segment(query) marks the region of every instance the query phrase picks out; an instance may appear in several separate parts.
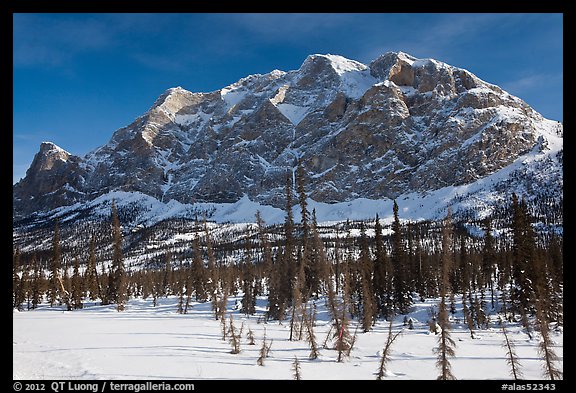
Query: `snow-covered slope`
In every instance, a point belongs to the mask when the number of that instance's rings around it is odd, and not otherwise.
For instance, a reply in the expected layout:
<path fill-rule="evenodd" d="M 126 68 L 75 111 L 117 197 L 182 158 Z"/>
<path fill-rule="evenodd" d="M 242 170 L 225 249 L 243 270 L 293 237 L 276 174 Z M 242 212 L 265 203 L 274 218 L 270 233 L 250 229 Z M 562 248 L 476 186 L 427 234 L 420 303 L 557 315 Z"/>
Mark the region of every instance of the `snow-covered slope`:
<path fill-rule="evenodd" d="M 217 221 L 252 221 L 257 208 L 265 214 L 269 223 L 281 221 L 286 176 L 292 177 L 299 159 L 306 173 L 307 192 L 322 221 L 390 215 L 391 199 L 398 199 L 408 218 L 437 218 L 450 206 L 455 210 L 481 208 L 478 214 L 484 214 L 514 191 L 530 199 L 543 195 L 558 200 L 562 195 L 563 128 L 560 123 L 545 119 L 521 100 L 463 70 L 432 59 L 417 59 L 402 52 L 389 52 L 366 65 L 335 55 L 309 55 L 298 70 L 252 75 L 213 93 L 194 93 L 178 87 L 166 90 L 143 116 L 114 133 L 109 143 L 80 158 L 47 143 L 42 145 L 25 178 L 13 187 L 14 223 L 40 222 L 58 215 L 73 220 L 82 211 L 96 214 L 114 198 L 120 204 L 137 205 L 134 223 L 152 223 L 163 219 L 205 212 Z"/>
<path fill-rule="evenodd" d="M 310 351 L 305 341 L 289 341 L 289 323 L 260 323 L 266 309 L 266 300 L 259 297 L 256 308 L 258 314 L 248 317 L 238 311 L 236 303 L 241 301 L 241 295 L 228 298 L 227 314 L 232 315 L 237 326 L 243 325 L 246 333 L 250 328 L 255 338 L 255 345 L 249 345 L 243 334 L 240 354 L 231 354 L 229 342 L 221 340 L 221 323 L 212 317 L 211 304 L 193 302 L 189 314 L 176 314 L 178 297 L 160 298 L 158 307 L 152 307 L 152 298 L 131 300 L 123 313 L 117 313 L 114 306 L 97 306 L 87 303 L 83 310 L 68 312 L 43 306 L 32 312 L 13 312 L 13 379 L 131 379 L 157 380 L 176 379 L 189 380 L 210 379 L 292 379 L 291 365 L 296 355 L 301 365 L 302 380 L 323 379 L 376 379 L 383 347 L 387 339 L 387 321 L 378 321 L 371 332 L 364 333 L 359 329 L 356 341 L 349 357 L 339 364 L 332 340 L 327 340 L 327 348 L 320 346 L 320 356 L 314 360 L 307 359 Z M 426 322 L 438 301 L 432 299 L 416 304 L 407 316 L 413 320 L 413 331 L 404 326 L 402 314 L 393 319 L 393 333 L 403 331 L 392 346 L 385 380 L 437 379 L 438 374 L 434 349 L 438 344 L 437 336 L 429 332 Z M 470 338 L 458 299 L 453 321 L 452 337 L 456 342 L 456 356 L 450 360 L 453 374 L 459 379 L 510 379 L 503 336 L 497 324 L 498 315 L 491 309 L 491 328 L 474 332 L 475 339 Z M 538 353 L 539 336 L 529 339 L 518 322 L 507 326 L 509 339 L 514 343 L 524 378 L 535 381 L 542 378 L 542 361 Z M 316 301 L 318 316 L 315 332 L 319 345 L 332 333 L 324 299 Z M 563 364 L 563 331 L 552 331 L 555 353 L 561 358 L 557 363 L 561 369 Z M 268 342 L 272 341 L 270 355 L 261 367 L 256 364 L 264 335 Z"/>

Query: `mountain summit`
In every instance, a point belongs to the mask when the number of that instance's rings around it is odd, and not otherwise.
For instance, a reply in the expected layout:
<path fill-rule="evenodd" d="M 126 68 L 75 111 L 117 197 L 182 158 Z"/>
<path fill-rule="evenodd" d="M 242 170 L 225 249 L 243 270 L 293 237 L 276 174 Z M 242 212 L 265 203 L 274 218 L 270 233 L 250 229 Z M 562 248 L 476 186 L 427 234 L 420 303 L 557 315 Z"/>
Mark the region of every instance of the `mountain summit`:
<path fill-rule="evenodd" d="M 312 200 L 327 203 L 346 202 L 358 199 L 391 199 L 415 193 L 425 195 L 444 188 L 469 185 L 466 198 L 476 204 L 492 203 L 512 189 L 532 197 L 543 190 L 558 196 L 562 194 L 562 124 L 544 118 L 522 100 L 460 68 L 432 59 L 418 59 L 402 52 L 387 52 L 367 65 L 336 55 L 309 55 L 298 70 L 251 75 L 214 92 L 194 93 L 179 87 L 169 89 L 160 96 L 148 111 L 129 125 L 116 131 L 108 143 L 82 157 L 75 156 L 50 143 L 43 143 L 25 177 L 13 187 L 14 219 L 22 219 L 34 213 L 47 213 L 63 206 L 86 204 L 106 194 L 119 191 L 140 193 L 164 203 L 234 203 L 245 197 L 262 205 L 283 206 L 285 177 L 292 176 L 300 159 L 307 176 L 307 191 Z"/>

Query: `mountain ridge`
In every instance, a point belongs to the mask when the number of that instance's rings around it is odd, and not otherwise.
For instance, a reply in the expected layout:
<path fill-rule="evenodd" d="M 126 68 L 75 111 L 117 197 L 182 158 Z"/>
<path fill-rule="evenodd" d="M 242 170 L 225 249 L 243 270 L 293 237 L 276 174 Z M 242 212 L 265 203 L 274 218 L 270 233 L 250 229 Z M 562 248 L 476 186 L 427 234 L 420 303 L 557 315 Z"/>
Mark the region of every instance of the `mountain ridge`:
<path fill-rule="evenodd" d="M 553 179 L 538 179 L 538 185 L 552 184 L 556 194 L 562 194 L 562 125 L 544 118 L 520 99 L 460 68 L 432 59 L 418 59 L 403 52 L 387 52 L 366 65 L 337 55 L 309 54 L 298 70 L 253 74 L 214 92 L 194 93 L 180 87 L 168 88 L 141 117 L 115 132 L 108 143 L 80 157 L 66 152 L 66 159 L 52 147 L 42 144 L 25 178 L 13 186 L 14 218 L 21 219 L 36 213 L 46 214 L 61 207 L 86 204 L 105 194 L 119 191 L 142 193 L 165 203 L 173 200 L 186 205 L 201 203 L 234 204 L 246 197 L 257 204 L 283 208 L 285 176 L 292 176 L 300 159 L 306 172 L 308 196 L 316 202 L 329 204 L 350 202 L 360 198 L 387 200 L 414 193 L 428 194 L 446 187 L 459 187 L 477 182 L 515 163 L 522 156 L 528 164 L 515 169 L 518 176 L 526 179 L 534 162 L 547 162 Z M 494 193 L 500 192 L 491 184 Z"/>

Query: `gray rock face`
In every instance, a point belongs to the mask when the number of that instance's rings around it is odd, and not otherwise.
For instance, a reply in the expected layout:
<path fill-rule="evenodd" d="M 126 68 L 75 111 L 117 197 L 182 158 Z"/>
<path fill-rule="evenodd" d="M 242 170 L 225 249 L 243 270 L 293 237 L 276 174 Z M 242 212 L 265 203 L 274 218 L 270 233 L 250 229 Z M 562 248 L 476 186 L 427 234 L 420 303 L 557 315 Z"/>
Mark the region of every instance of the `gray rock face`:
<path fill-rule="evenodd" d="M 369 66 L 335 55 L 310 55 L 298 70 L 289 72 L 273 71 L 264 75 L 252 75 L 218 91 L 207 93 L 193 93 L 178 87 L 167 90 L 145 114 L 126 127 L 116 131 L 108 143 L 80 159 L 49 143 L 43 143 L 26 175 L 13 189 L 14 218 L 93 199 L 113 190 L 139 191 L 165 202 L 174 199 L 183 203 L 204 202 L 235 202 L 246 194 L 252 200 L 279 207 L 283 206 L 285 177 L 291 176 L 299 159 L 303 162 L 311 198 L 324 202 L 339 202 L 359 198 L 394 198 L 404 193 L 431 191 L 445 186 L 467 184 L 497 171 L 532 149 L 546 149 L 545 144 L 539 142 L 540 130 L 550 127 L 550 123 L 521 100 L 463 70 L 432 59 L 417 59 L 401 52 L 389 52 L 372 61 Z"/>

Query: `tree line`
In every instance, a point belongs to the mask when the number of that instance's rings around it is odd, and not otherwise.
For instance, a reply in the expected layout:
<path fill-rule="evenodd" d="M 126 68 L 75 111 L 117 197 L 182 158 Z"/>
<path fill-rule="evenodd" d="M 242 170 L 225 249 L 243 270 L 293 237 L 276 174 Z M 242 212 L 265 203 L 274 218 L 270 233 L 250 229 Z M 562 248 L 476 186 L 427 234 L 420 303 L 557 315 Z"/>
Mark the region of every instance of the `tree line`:
<path fill-rule="evenodd" d="M 306 339 L 318 350 L 313 328 L 314 314 L 309 306 L 310 300 L 325 299 L 331 318 L 340 360 L 353 345 L 354 335 L 349 330 L 350 320 L 356 320 L 364 333 L 370 331 L 378 319 L 390 320 L 395 315 L 407 314 L 416 300 L 440 298 L 438 310 L 433 317 L 439 327 L 438 363 L 442 379 L 452 379 L 449 360 L 455 350 L 450 334 L 450 314 L 456 313 L 456 301 L 461 303 L 466 324 L 473 339 L 475 330 L 490 327 L 489 314 L 495 310 L 508 322 L 519 321 L 530 338 L 536 327 L 544 337 L 552 324 L 563 325 L 563 258 L 562 237 L 551 234 L 542 242 L 534 232 L 532 210 L 525 200 L 513 194 L 508 208 L 510 212 L 508 227 L 495 237 L 490 217 L 482 221 L 483 235 L 478 242 L 473 242 L 465 226 L 454 221 L 450 213 L 440 222 L 404 223 L 400 221 L 398 204 L 394 200 L 391 233 L 385 235 L 378 215 L 374 217 L 373 236 L 368 236 L 366 223 L 358 222 L 359 236 L 352 238 L 348 229 L 345 236 L 322 237 L 314 210 L 309 212 L 302 167 L 298 164 L 295 188 L 291 175 L 286 177 L 286 217 L 279 237 L 278 229 L 267 226 L 258 212 L 255 218 L 256 233 L 247 230 L 241 237 L 242 249 L 234 258 L 222 258 L 214 251 L 217 246 L 210 227 L 205 220 L 195 220 L 194 236 L 186 252 L 178 256 L 166 251 L 162 266 L 126 269 L 123 253 L 121 225 L 116 205 L 112 202 L 110 226 L 111 239 L 110 256 L 105 260 L 98 260 L 95 250 L 95 235 L 89 240 L 87 261 L 76 257 L 71 261 L 63 259 L 58 222 L 54 227 L 50 259 L 47 264 L 34 256 L 25 263 L 20 262 L 20 249 L 13 251 L 13 308 L 34 309 L 44 302 L 52 306 L 65 305 L 68 310 L 80 309 L 88 302 L 114 304 L 120 313 L 130 298 L 151 299 L 155 307 L 160 297 L 177 296 L 179 300 L 176 312 L 186 314 L 194 302 L 211 302 L 214 318 L 225 323 L 228 297 L 241 294 L 240 311 L 246 314 L 256 314 L 257 298 L 267 298 L 265 320 L 290 321 L 290 340 Z M 297 224 L 292 209 L 297 203 L 301 208 Z M 558 376 L 551 361 L 550 376 Z M 544 356 L 553 357 L 545 347 Z M 354 224 L 346 222 L 344 230 Z"/>

